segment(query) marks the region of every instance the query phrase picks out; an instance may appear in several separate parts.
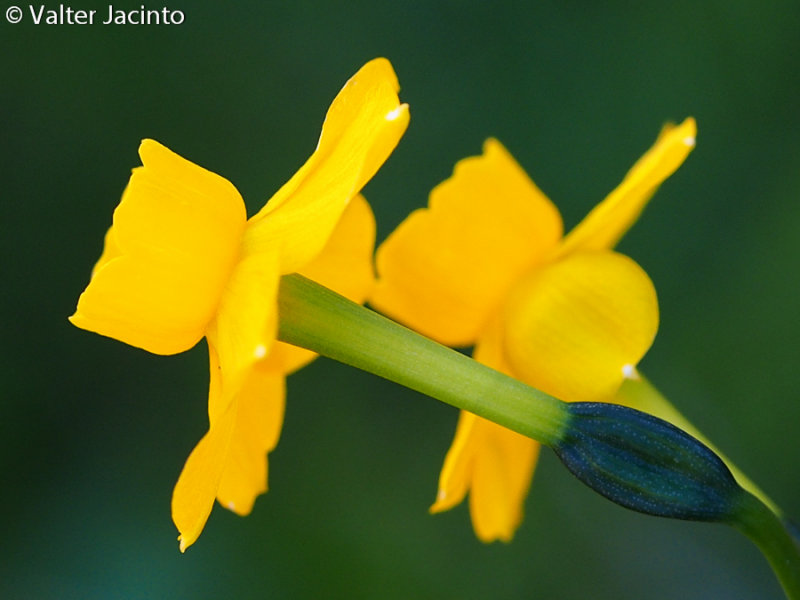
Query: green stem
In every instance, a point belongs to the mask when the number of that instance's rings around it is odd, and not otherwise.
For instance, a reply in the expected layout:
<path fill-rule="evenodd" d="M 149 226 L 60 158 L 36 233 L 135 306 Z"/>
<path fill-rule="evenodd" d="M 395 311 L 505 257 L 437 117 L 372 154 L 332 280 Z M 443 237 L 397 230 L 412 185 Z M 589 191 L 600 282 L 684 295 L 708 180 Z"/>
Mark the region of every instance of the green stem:
<path fill-rule="evenodd" d="M 789 600 L 800 600 L 800 555 L 797 544 L 789 534 L 778 516 L 757 498 L 751 494 L 743 491 L 738 511 L 731 525 L 745 534 L 756 544 L 771 566 Z"/>
<path fill-rule="evenodd" d="M 565 403 L 485 366 L 460 353 L 440 345 L 297 274 L 282 277 L 279 299 L 279 340 L 312 350 L 325 356 L 375 374 L 454 406 L 468 411 L 551 446 L 561 438 L 568 416 Z"/>

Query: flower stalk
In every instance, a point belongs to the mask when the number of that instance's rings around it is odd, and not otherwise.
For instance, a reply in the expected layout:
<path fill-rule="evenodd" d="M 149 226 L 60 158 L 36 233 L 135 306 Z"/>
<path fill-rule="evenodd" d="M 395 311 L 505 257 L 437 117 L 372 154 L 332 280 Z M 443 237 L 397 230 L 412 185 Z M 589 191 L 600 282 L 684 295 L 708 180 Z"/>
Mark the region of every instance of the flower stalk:
<path fill-rule="evenodd" d="M 297 274 L 290 274 L 281 278 L 279 297 L 279 324 L 278 339 L 377 375 L 487 419 L 551 446 L 568 469 L 586 485 L 618 504 L 643 513 L 671 518 L 717 522 L 731 525 L 747 535 L 765 555 L 790 600 L 800 600 L 800 551 L 774 510 L 742 487 L 724 463 L 712 450 L 681 429 L 661 419 L 624 406 L 599 403 L 566 403 L 436 343 Z"/>
<path fill-rule="evenodd" d="M 800 599 L 800 556 L 798 543 L 787 530 L 789 524 L 780 518 L 755 496 L 741 489 L 739 502 L 729 524 L 737 529 L 753 541 L 770 564 L 786 595 L 791 600 Z"/>
<path fill-rule="evenodd" d="M 485 366 L 456 351 L 441 345 L 352 302 L 300 275 L 294 274 L 282 277 L 279 295 L 279 340 L 314 351 L 322 355 L 375 374 L 451 405 L 474 413 L 549 445 L 553 444 L 562 437 L 568 414 L 565 403 Z"/>

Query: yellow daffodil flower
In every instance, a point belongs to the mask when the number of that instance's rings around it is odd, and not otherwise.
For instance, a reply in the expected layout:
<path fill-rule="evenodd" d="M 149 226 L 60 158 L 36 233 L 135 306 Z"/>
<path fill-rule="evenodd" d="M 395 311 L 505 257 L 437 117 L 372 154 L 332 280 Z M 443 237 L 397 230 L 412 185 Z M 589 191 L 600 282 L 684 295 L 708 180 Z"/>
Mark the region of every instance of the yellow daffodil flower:
<path fill-rule="evenodd" d="M 635 367 L 653 341 L 659 323 L 655 289 L 645 272 L 632 259 L 611 250 L 639 215 L 658 186 L 681 165 L 695 144 L 696 125 L 691 117 L 678 126 L 666 126 L 651 149 L 630 170 L 620 185 L 564 238 L 561 215 L 497 140 L 487 140 L 482 155 L 459 161 L 452 177 L 432 190 L 428 208 L 415 211 L 381 245 L 377 254 L 378 281 L 370 302 L 387 315 L 444 344 L 457 347 L 474 346 L 475 359 L 566 401 L 612 401 L 625 377 L 635 376 Z M 469 491 L 471 520 L 477 536 L 483 541 L 510 540 L 522 519 L 523 507 L 538 456 L 539 443 L 462 410 L 452 446 L 446 456 L 432 513 L 445 510 L 459 504 Z"/>
<path fill-rule="evenodd" d="M 242 516 L 250 512 L 256 496 L 267 490 L 267 454 L 276 445 L 283 419 L 284 375 L 310 361 L 315 354 L 276 341 L 278 288 L 281 275 L 297 271 L 361 303 L 373 285 L 371 255 L 374 242 L 374 221 L 370 208 L 359 192 L 391 153 L 408 125 L 408 105 L 398 103 L 398 81 L 388 60 L 378 58 L 366 64 L 348 81 L 329 108 L 316 150 L 295 175 L 249 220 L 241 196 L 229 181 L 186 160 L 151 139 L 142 142 L 139 151 L 143 166 L 134 170 L 105 239 L 104 251 L 70 321 L 75 325 L 161 355 L 186 351 L 206 336 L 210 359 L 209 430 L 190 454 L 173 492 L 172 512 L 182 552 L 198 538 L 216 500 Z"/>

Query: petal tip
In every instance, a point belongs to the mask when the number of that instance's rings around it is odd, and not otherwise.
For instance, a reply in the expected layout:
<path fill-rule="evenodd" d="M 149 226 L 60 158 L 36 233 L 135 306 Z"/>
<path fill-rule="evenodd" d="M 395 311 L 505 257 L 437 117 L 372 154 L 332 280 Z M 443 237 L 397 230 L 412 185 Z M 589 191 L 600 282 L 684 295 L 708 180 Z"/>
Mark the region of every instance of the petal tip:
<path fill-rule="evenodd" d="M 200 533 L 199 531 L 192 535 L 185 533 L 181 533 L 178 537 L 179 545 L 179 549 L 181 553 L 185 553 L 186 550 L 196 542 L 199 537 Z"/>
<path fill-rule="evenodd" d="M 68 321 L 74 326 L 80 329 L 102 335 L 106 335 L 97 331 L 96 326 L 93 326 L 93 322 L 78 310 L 76 310 L 74 314 L 68 317 Z"/>
<path fill-rule="evenodd" d="M 683 122 L 680 127 L 684 136 L 682 140 L 685 145 L 692 148 L 696 145 L 696 140 L 697 128 L 695 119 L 692 117 L 687 117 Z"/>
<path fill-rule="evenodd" d="M 362 67 L 351 80 L 358 76 L 358 75 L 366 72 L 371 73 L 379 73 L 390 82 L 395 91 L 399 91 L 400 88 L 397 76 L 390 61 L 384 57 L 379 57 L 371 60 Z"/>
<path fill-rule="evenodd" d="M 409 108 L 408 104 L 404 103 L 399 105 L 390 111 L 385 115 L 385 121 L 396 121 L 402 119 L 408 119 L 409 115 Z"/>
<path fill-rule="evenodd" d="M 145 158 L 161 150 L 168 150 L 162 143 L 150 138 L 143 138 L 140 143 L 138 150 L 138 154 L 144 165 Z"/>
<path fill-rule="evenodd" d="M 625 364 L 622 368 L 623 379 L 626 379 L 635 381 L 640 379 L 639 373 L 635 365 L 631 364 Z"/>
<path fill-rule="evenodd" d="M 445 489 L 440 489 L 437 494 L 436 500 L 429 508 L 429 514 L 436 514 L 444 512 L 452 508 L 461 501 L 457 497 L 449 495 Z"/>
<path fill-rule="evenodd" d="M 428 510 L 429 514 L 437 514 L 445 511 L 446 509 L 438 499 L 435 503 L 430 506 Z"/>
<path fill-rule="evenodd" d="M 488 137 L 484 142 L 482 148 L 483 153 L 486 154 L 491 151 L 495 151 L 499 149 L 504 149 L 503 145 L 497 138 L 493 137 Z"/>

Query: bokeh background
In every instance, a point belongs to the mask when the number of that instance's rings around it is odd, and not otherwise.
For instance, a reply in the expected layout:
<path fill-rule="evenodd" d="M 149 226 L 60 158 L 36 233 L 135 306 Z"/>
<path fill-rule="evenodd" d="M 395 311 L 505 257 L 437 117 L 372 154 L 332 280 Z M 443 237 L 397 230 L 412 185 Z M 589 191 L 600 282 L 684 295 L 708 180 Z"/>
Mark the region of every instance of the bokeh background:
<path fill-rule="evenodd" d="M 198 543 L 181 556 L 169 512 L 170 493 L 184 460 L 206 428 L 207 359 L 204 345 L 176 357 L 158 357 L 74 328 L 66 320 L 86 282 L 143 137 L 152 137 L 236 183 L 253 213 L 298 168 L 314 148 L 325 109 L 345 80 L 371 57 L 391 58 L 412 111 L 411 127 L 395 153 L 366 189 L 382 239 L 448 175 L 457 159 L 478 153 L 486 136 L 498 137 L 560 208 L 569 228 L 611 189 L 654 139 L 663 122 L 695 115 L 699 125 L 697 150 L 663 188 L 619 248 L 644 266 L 659 289 L 661 330 L 641 369 L 788 512 L 800 517 L 797 348 L 800 344 L 800 110 L 800 5 L 796 1 L 680 0 L 673 2 L 223 2 L 172 0 L 166 6 L 186 13 L 181 26 L 33 26 L 29 16 L 18 26 L 0 20 L 0 244 L 2 271 L 0 299 L 0 598 L 414 598 L 775 599 L 783 597 L 764 559 L 745 538 L 722 526 L 666 521 L 627 512 L 583 488 L 545 451 L 526 508 L 528 516 L 512 544 L 481 545 L 473 536 L 465 506 L 438 517 L 426 514 L 457 416 L 454 409 L 364 373 L 322 359 L 290 378 L 285 429 L 270 463 L 271 490 L 244 520 L 217 507 Z M 107 4 L 84 0 L 71 7 L 107 11 Z"/>

